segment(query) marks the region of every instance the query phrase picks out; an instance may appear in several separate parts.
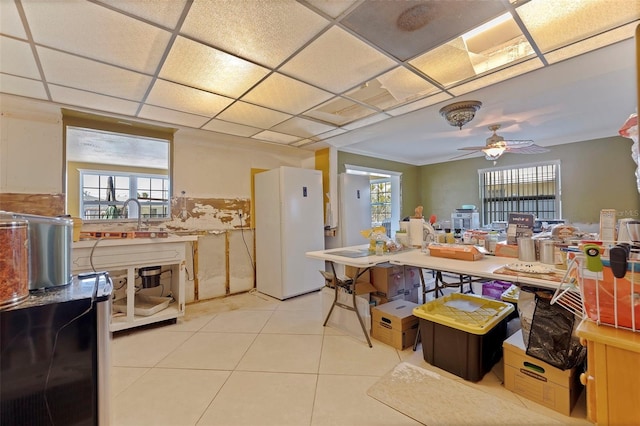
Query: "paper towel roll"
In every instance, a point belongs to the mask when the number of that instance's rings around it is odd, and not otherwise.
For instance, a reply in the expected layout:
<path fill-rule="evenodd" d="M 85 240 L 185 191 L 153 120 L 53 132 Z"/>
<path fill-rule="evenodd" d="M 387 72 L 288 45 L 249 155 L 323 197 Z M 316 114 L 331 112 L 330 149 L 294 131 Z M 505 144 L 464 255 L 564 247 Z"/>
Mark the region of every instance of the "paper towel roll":
<path fill-rule="evenodd" d="M 410 218 L 409 225 L 409 237 L 410 245 L 416 247 L 422 247 L 423 231 L 424 219 Z"/>

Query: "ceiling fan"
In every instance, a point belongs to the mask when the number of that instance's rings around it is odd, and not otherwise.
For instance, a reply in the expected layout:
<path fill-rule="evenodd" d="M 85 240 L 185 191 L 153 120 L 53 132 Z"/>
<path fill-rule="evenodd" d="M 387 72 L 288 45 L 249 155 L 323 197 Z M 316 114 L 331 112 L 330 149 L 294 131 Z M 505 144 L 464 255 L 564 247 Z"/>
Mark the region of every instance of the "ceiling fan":
<path fill-rule="evenodd" d="M 460 150 L 477 151 L 483 152 L 487 160 L 496 160 L 501 157 L 503 153 L 526 154 L 535 154 L 549 152 L 549 149 L 534 144 L 533 140 L 506 140 L 501 136 L 496 134 L 496 131 L 502 126 L 499 124 L 495 124 L 488 127 L 493 133 L 493 135 L 486 139 L 486 146 L 476 146 L 459 148 Z"/>

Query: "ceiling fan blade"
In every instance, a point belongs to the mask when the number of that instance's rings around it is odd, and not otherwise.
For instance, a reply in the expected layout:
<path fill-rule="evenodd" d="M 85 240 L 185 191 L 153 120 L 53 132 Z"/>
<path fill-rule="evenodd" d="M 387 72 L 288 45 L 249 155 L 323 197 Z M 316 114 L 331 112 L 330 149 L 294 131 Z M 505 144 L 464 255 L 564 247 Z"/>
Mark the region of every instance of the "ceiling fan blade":
<path fill-rule="evenodd" d="M 535 144 L 531 144 L 531 145 L 519 147 L 508 146 L 505 151 L 516 154 L 537 154 L 541 153 L 550 152 L 550 150 L 546 148 L 539 146 Z"/>
<path fill-rule="evenodd" d="M 469 155 L 475 154 L 477 152 L 472 151 L 470 152 L 469 152 L 459 155 L 449 158 L 449 160 L 453 160 L 465 157 Z M 461 149 L 463 149 L 462 147 Z"/>
<path fill-rule="evenodd" d="M 487 146 L 470 146 L 472 147 L 468 147 L 458 148 L 458 150 L 465 150 L 476 151 L 480 151 L 487 148 Z"/>
<path fill-rule="evenodd" d="M 508 147 L 523 147 L 535 145 L 533 140 L 504 140 L 504 145 Z"/>

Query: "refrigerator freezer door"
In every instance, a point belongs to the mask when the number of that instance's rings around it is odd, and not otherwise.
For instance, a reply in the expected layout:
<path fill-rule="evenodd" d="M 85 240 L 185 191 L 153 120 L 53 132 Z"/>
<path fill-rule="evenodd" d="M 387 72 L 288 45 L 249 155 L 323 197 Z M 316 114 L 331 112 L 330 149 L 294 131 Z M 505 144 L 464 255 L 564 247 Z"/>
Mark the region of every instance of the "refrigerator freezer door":
<path fill-rule="evenodd" d="M 255 179 L 256 269 L 256 288 L 261 292 L 281 300 L 320 289 L 324 284 L 324 280 L 318 270 L 324 270 L 324 262 L 306 257 L 306 251 L 324 250 L 322 176 L 321 171 L 288 167 L 280 168 L 257 174 Z"/>

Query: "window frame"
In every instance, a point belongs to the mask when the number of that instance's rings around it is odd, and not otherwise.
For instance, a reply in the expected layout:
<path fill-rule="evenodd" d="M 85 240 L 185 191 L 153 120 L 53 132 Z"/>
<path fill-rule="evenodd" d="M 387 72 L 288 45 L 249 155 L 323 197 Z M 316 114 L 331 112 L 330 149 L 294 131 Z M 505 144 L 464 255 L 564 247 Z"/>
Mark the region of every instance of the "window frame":
<path fill-rule="evenodd" d="M 77 183 L 70 183 L 69 175 L 70 171 L 67 156 L 67 129 L 71 127 L 121 134 L 133 137 L 156 139 L 168 143 L 168 162 L 167 169 L 169 209 L 165 218 L 158 218 L 154 220 L 166 220 L 171 218 L 171 207 L 170 202 L 173 195 L 174 135 L 177 129 L 165 127 L 118 118 L 98 115 L 62 108 L 63 138 L 63 161 L 62 186 L 65 190 L 66 198 L 65 209 L 67 214 L 80 217 L 82 213 L 81 209 L 82 190 L 79 176 L 77 176 Z M 160 169 L 149 169 L 150 173 L 146 173 L 143 167 L 132 167 L 125 164 L 115 165 L 95 163 L 95 167 L 89 166 L 103 174 L 115 173 L 120 174 L 124 172 L 130 174 L 158 175 L 154 172 Z M 122 221 L 122 219 L 91 219 L 98 222 L 113 221 Z M 71 202 L 69 197 L 76 197 L 80 198 Z M 79 172 L 79 168 L 72 171 Z"/>
<path fill-rule="evenodd" d="M 506 166 L 478 169 L 479 197 L 481 208 L 481 223 L 485 226 L 497 221 L 507 221 L 509 212 L 532 213 L 536 216 L 536 219 L 545 220 L 562 219 L 561 184 L 561 160 L 553 160 L 547 161 Z M 512 196 L 492 197 L 494 202 L 499 202 L 495 199 L 502 198 L 502 203 L 515 203 L 519 205 L 523 202 L 536 202 L 536 206 L 539 201 L 549 200 L 553 200 L 553 218 L 547 217 L 541 217 L 536 213 L 541 212 L 539 208 L 534 211 L 531 209 L 511 209 L 503 207 L 502 211 L 505 217 L 500 219 L 493 217 L 487 206 L 488 202 L 485 192 L 487 186 L 485 182 L 486 173 L 508 171 L 523 171 L 530 168 L 550 167 L 554 167 L 554 194 L 528 194 L 520 196 Z M 545 181 L 543 178 L 532 182 L 538 185 Z M 517 185 L 522 185 L 527 183 L 518 178 Z"/>
<path fill-rule="evenodd" d="M 127 220 L 141 215 L 143 220 L 164 220 L 171 217 L 170 180 L 167 175 L 88 169 L 79 169 L 79 192 L 79 217 L 88 221 L 102 221 L 115 219 L 120 220 Z M 109 201 L 105 195 L 103 199 L 102 193 L 107 190 L 107 186 L 103 187 L 100 183 L 94 188 L 98 190 L 97 199 L 93 201 L 86 201 L 84 195 L 85 191 L 89 186 L 85 184 L 85 176 L 98 176 L 98 181 L 102 182 L 103 178 L 113 177 L 117 183 L 118 177 L 128 179 L 127 197 L 123 200 L 118 200 L 117 194 L 115 200 Z M 102 210 L 100 206 L 115 206 L 119 215 L 123 215 L 124 202 L 131 197 L 138 200 L 142 211 L 138 211 L 137 205 L 127 205 L 127 215 L 111 218 L 101 216 L 110 214 Z M 150 189 L 146 192 L 147 188 L 140 189 L 138 185 L 138 179 L 154 179 L 161 180 L 162 189 Z M 88 206 L 98 206 L 98 216 L 86 217 Z M 151 210 L 159 206 L 164 213 L 160 216 L 151 216 Z M 165 197 L 159 198 L 151 196 L 158 195 L 159 191 Z M 122 193 L 125 189 L 121 188 L 118 192 Z M 117 184 L 114 193 L 118 193 Z M 138 196 L 141 192 L 147 196 Z"/>

